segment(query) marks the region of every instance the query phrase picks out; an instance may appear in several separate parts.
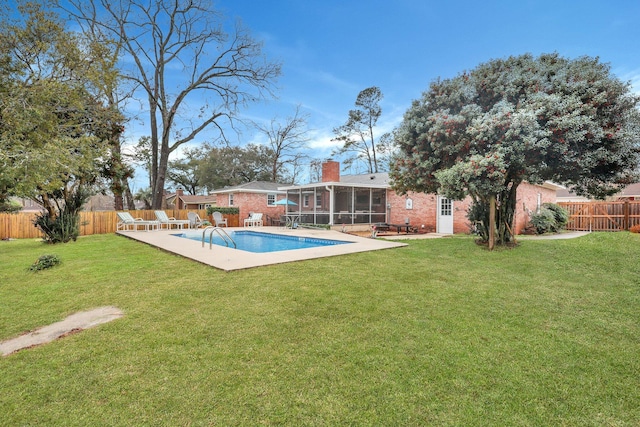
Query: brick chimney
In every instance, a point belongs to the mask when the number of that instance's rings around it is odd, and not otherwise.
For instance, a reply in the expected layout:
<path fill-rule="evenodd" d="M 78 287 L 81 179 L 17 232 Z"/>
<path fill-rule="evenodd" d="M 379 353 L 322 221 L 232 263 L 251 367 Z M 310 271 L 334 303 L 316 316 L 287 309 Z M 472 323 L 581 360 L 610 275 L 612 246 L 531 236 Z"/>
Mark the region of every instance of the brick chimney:
<path fill-rule="evenodd" d="M 327 161 L 322 164 L 322 182 L 340 182 L 340 163 L 336 161 Z"/>
<path fill-rule="evenodd" d="M 178 188 L 176 191 L 176 197 L 175 202 L 174 204 L 176 209 L 184 209 L 183 203 L 181 199 L 181 198 L 184 194 L 184 192 L 182 188 Z"/>

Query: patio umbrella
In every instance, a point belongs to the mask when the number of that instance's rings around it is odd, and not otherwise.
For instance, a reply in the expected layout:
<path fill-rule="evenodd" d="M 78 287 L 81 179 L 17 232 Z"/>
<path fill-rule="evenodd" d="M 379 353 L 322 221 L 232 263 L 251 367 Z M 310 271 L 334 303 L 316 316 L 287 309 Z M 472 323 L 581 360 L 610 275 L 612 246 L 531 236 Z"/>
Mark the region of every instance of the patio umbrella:
<path fill-rule="evenodd" d="M 274 205 L 292 206 L 296 206 L 298 204 L 295 202 L 290 200 L 285 198 L 286 199 L 282 199 L 275 202 Z"/>

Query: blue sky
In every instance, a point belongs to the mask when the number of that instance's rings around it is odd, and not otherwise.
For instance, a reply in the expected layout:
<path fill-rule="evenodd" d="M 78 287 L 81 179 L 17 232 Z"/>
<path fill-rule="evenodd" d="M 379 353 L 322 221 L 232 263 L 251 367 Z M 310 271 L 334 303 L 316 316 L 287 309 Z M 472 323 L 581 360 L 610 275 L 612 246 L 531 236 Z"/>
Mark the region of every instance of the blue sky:
<path fill-rule="evenodd" d="M 328 157 L 332 147 L 332 129 L 344 123 L 358 93 L 367 87 L 379 86 L 384 96 L 377 136 L 396 127 L 413 100 L 420 97 L 433 79 L 453 77 L 488 60 L 526 53 L 536 54 L 555 52 L 567 57 L 594 56 L 611 65 L 612 72 L 623 80 L 633 82 L 635 91 L 640 91 L 640 57 L 637 46 L 640 42 L 640 0 L 596 1 L 592 0 L 572 1 L 466 1 L 394 0 L 219 0 L 214 5 L 230 20 L 240 19 L 256 38 L 263 41 L 265 55 L 283 64 L 283 74 L 278 81 L 278 98 L 243 110 L 243 117 L 268 121 L 275 117 L 284 118 L 291 115 L 298 103 L 308 117 L 311 154 L 318 158 Z M 260 137 L 246 130 L 235 143 L 260 142 Z M 135 186 L 144 186 L 145 181 Z"/>

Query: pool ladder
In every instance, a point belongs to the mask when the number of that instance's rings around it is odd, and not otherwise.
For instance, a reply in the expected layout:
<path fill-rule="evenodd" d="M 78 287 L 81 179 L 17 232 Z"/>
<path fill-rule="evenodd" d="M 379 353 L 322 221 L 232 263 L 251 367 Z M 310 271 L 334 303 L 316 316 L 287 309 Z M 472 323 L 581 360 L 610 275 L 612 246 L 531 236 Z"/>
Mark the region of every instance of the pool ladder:
<path fill-rule="evenodd" d="M 233 248 L 237 248 L 236 242 L 233 240 L 223 228 L 215 226 L 208 226 L 203 230 L 202 239 L 202 247 L 204 247 L 205 241 L 205 236 L 206 232 L 210 230 L 209 237 L 209 248 L 212 249 L 212 236 L 215 231 L 222 239 L 227 247 L 229 247 L 229 243 L 233 244 Z"/>

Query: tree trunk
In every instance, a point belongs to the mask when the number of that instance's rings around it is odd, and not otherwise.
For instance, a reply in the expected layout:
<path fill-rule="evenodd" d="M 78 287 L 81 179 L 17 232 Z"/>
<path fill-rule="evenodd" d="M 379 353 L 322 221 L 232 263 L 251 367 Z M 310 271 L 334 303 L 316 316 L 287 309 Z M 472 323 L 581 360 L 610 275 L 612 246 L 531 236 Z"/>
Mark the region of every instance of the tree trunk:
<path fill-rule="evenodd" d="M 116 211 L 120 211 L 124 209 L 123 196 L 122 192 L 118 193 L 120 194 L 114 193 L 114 208 Z"/>
<path fill-rule="evenodd" d="M 519 183 L 513 183 L 504 191 L 500 193 L 500 202 L 496 214 L 495 225 L 497 229 L 497 244 L 504 245 L 514 241 L 514 222 L 517 199 L 517 188 Z"/>
<path fill-rule="evenodd" d="M 150 111 L 150 126 L 151 134 L 150 138 L 151 152 L 150 180 L 151 184 L 152 200 L 152 207 L 154 207 L 158 190 L 159 178 L 159 163 L 158 154 L 159 150 L 158 127 L 157 116 L 156 118 L 157 105 L 155 101 L 152 97 L 149 97 Z M 161 180 L 161 188 L 164 188 L 164 175 Z M 159 204 L 157 209 L 160 209 Z"/>
<path fill-rule="evenodd" d="M 128 180 L 127 180 L 126 184 L 125 195 L 126 196 L 127 204 L 129 210 L 136 210 L 136 208 L 133 195 L 132 195 Z"/>
<path fill-rule="evenodd" d="M 495 245 L 496 225 L 496 196 L 492 195 L 490 198 L 489 215 L 489 232 L 488 247 L 490 251 L 494 249 Z"/>
<path fill-rule="evenodd" d="M 152 198 L 152 209 L 163 209 L 166 202 L 164 195 L 164 189 L 166 178 L 166 174 L 168 166 L 169 149 L 168 146 L 168 135 L 163 135 L 162 148 L 160 152 L 156 178 L 154 185 L 154 192 Z"/>

